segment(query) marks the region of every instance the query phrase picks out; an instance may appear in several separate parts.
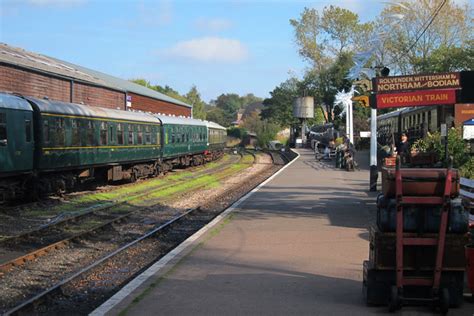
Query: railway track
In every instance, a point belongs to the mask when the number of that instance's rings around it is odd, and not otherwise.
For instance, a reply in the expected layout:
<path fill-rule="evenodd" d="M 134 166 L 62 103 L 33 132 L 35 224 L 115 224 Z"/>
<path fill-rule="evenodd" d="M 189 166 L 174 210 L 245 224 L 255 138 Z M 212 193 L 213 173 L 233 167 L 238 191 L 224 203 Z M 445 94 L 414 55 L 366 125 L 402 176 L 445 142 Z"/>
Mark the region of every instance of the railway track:
<path fill-rule="evenodd" d="M 138 199 L 144 198 L 152 192 L 158 190 L 165 190 L 180 184 L 186 181 L 191 181 L 200 177 L 204 174 L 222 172 L 240 160 L 242 156 L 238 160 L 232 159 L 226 164 L 194 173 L 192 176 L 182 178 L 178 181 L 174 181 L 155 187 L 149 188 L 143 192 L 105 205 L 90 206 L 81 211 L 76 212 L 77 215 L 66 218 L 58 222 L 49 224 L 32 231 L 1 241 L 0 246 L 1 256 L 4 260 L 0 261 L 0 275 L 7 272 L 14 267 L 35 259 L 52 251 L 65 247 L 70 243 L 79 238 L 94 231 L 98 231 L 125 220 L 141 209 L 136 207 L 126 206 L 130 210 L 115 212 L 112 210 L 117 207 Z M 173 197 L 172 196 L 159 199 L 162 201 Z M 87 229 L 81 229 L 81 227 L 87 227 Z"/>
<path fill-rule="evenodd" d="M 76 264 L 76 268 L 54 270 L 47 273 L 42 272 L 32 277 L 36 278 L 45 277 L 44 283 L 36 281 L 34 286 L 26 284 L 26 290 L 18 296 L 31 297 L 22 303 L 13 307 L 9 306 L 3 306 L 7 315 L 13 314 L 19 311 L 32 306 L 37 301 L 49 297 L 52 293 L 61 292 L 65 286 L 93 268 L 118 254 L 120 249 L 124 250 L 134 245 L 135 240 L 144 240 L 143 236 L 151 236 L 148 232 L 157 232 L 168 226 L 158 225 L 162 228 L 157 231 L 154 227 L 157 222 L 170 222 L 175 216 L 176 210 L 161 211 L 158 219 L 151 216 L 145 221 L 143 217 L 146 213 L 144 209 L 140 209 L 140 215 L 133 219 L 133 215 L 122 216 L 87 231 L 54 244 L 48 245 L 49 249 L 40 249 L 26 255 L 28 260 L 20 260 L 9 266 L 7 271 L 15 268 L 14 275 L 10 276 L 10 282 L 14 282 L 17 277 L 29 277 L 27 269 L 21 268 L 30 260 L 56 262 L 58 257 L 63 259 L 63 265 L 71 264 L 68 260 L 63 258 L 69 256 L 68 251 L 80 251 L 82 247 L 86 249 L 87 256 L 80 260 L 80 264 Z M 113 240 L 115 249 L 103 247 L 101 243 L 102 239 Z M 221 173 L 220 178 L 225 178 L 232 174 L 232 170 Z M 203 184 L 195 187 L 191 190 L 199 190 L 207 185 Z M 91 247 L 97 250 L 97 255 L 90 255 Z M 149 207 L 147 211 L 151 211 L 154 207 Z M 42 254 L 45 258 L 39 258 Z M 109 255 L 104 256 L 105 252 Z"/>
<path fill-rule="evenodd" d="M 174 217 L 150 231 L 144 235 L 137 238 L 96 261 L 70 276 L 60 281 L 36 295 L 16 306 L 6 311 L 3 315 L 14 315 L 19 312 L 26 313 L 30 311 L 34 311 L 35 306 L 50 299 L 55 295 L 63 295 L 63 288 L 74 282 L 101 265 L 105 265 L 110 260 L 124 253 L 131 248 L 161 233 L 166 229 L 170 228 L 171 225 L 175 224 L 179 221 L 181 221 L 199 208 L 195 208 L 196 209 L 191 209 Z"/>

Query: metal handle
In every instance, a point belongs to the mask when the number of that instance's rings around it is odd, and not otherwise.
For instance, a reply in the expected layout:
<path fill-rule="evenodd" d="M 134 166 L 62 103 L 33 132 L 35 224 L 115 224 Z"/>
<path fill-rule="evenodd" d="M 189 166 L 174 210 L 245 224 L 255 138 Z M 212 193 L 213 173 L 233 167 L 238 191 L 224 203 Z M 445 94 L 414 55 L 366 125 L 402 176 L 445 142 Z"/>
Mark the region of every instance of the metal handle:
<path fill-rule="evenodd" d="M 0 140 L 0 146 L 7 146 L 7 142 L 8 144 L 7 139 L 2 139 L 4 140 Z"/>

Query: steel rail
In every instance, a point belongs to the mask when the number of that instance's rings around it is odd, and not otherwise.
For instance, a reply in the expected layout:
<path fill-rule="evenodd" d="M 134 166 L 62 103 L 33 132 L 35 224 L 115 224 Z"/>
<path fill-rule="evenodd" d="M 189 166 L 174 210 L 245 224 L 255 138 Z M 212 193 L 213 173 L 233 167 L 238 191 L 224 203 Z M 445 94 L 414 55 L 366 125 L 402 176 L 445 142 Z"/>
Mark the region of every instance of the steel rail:
<path fill-rule="evenodd" d="M 60 249 L 76 239 L 81 238 L 92 232 L 103 229 L 112 224 L 117 223 L 134 214 L 138 211 L 142 211 L 149 208 L 150 207 L 142 207 L 137 210 L 135 210 L 95 226 L 85 231 L 81 232 L 62 240 L 60 240 L 51 244 L 30 252 L 1 264 L 0 265 L 0 275 L 4 274 L 16 266 L 19 266 L 33 260 L 54 250 Z M 146 191 L 121 201 L 105 205 L 101 207 L 94 208 L 84 213 L 65 219 L 60 222 L 46 226 L 40 228 L 23 234 L 6 239 L 0 242 L 0 246 L 5 245 L 19 239 L 25 239 L 36 234 L 40 234 L 54 226 L 62 225 L 76 221 L 86 216 L 97 215 L 95 212 L 103 211 L 143 197 L 150 194 L 153 191 L 167 189 L 177 185 L 178 183 L 199 178 L 203 174 L 199 174 L 184 179 L 146 190 Z M 228 167 L 227 165 L 214 169 L 218 172 L 225 171 Z M 191 190 L 191 192 L 206 186 L 205 184 Z M 221 179 L 222 177 L 217 178 Z M 91 207 L 86 208 L 90 209 Z"/>
<path fill-rule="evenodd" d="M 138 243 L 157 234 L 158 233 L 186 216 L 192 212 L 200 209 L 199 207 L 190 209 L 159 226 L 142 236 L 127 244 L 119 248 L 77 272 L 71 276 L 59 282 L 24 302 L 10 309 L 2 315 L 6 315 L 4 316 L 12 315 L 36 304 L 40 300 L 44 299 L 48 296 L 53 294 L 60 290 L 63 286 L 77 278 L 93 269 L 99 265 L 119 254 Z"/>
<path fill-rule="evenodd" d="M 200 207 L 190 209 L 183 213 L 175 217 L 170 220 L 131 242 L 117 249 L 86 267 L 77 272 L 36 295 L 31 298 L 8 310 L 2 315 L 13 315 L 19 312 L 24 312 L 28 313 L 27 309 L 38 305 L 41 300 L 45 299 L 51 295 L 53 295 L 62 289 L 62 287 L 108 260 L 121 253 L 125 250 L 142 241 L 158 233 L 165 228 L 171 225 L 196 210 L 200 210 Z M 191 190 L 194 191 L 207 186 L 207 184 L 202 184 Z M 233 174 L 231 173 L 226 173 L 217 178 L 219 180 Z M 256 156 L 254 156 L 254 164 L 256 161 Z"/>

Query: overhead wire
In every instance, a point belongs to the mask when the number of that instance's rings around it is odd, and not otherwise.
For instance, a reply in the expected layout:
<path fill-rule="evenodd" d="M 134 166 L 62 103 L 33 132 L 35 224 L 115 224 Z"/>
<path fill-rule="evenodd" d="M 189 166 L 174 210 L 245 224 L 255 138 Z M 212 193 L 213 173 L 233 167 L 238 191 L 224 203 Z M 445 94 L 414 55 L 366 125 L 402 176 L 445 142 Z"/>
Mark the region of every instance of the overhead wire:
<path fill-rule="evenodd" d="M 443 1 L 431 16 L 427 23 L 426 22 L 422 25 L 422 29 L 421 33 L 417 36 L 414 42 L 409 47 L 409 48 L 404 51 L 401 55 L 397 56 L 398 61 L 399 60 L 404 57 L 412 50 L 421 38 L 432 24 L 438 15 L 441 10 L 447 2 L 447 0 L 443 0 Z M 389 66 L 394 64 L 396 62 L 394 61 L 389 64 L 384 66 Z"/>

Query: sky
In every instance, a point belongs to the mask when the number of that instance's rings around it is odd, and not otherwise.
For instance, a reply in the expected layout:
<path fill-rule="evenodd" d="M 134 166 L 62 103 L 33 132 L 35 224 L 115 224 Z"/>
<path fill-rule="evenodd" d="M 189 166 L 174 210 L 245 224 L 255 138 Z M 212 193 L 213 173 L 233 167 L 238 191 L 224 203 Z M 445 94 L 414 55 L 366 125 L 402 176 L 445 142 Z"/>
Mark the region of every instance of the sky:
<path fill-rule="evenodd" d="M 359 14 L 361 21 L 373 20 L 386 4 L 381 0 L 312 1 L 270 0 L 247 1 L 229 0 L 154 0 L 0 0 L 0 42 L 70 62 L 125 79 L 143 78 L 154 84 L 167 85 L 184 94 L 195 84 L 206 103 L 223 93 L 253 94 L 265 98 L 277 85 L 294 75 L 301 76 L 308 65 L 300 58 L 294 39 L 294 32 L 288 20 L 299 17 L 305 7 L 321 9 L 331 4 L 349 9 Z"/>

